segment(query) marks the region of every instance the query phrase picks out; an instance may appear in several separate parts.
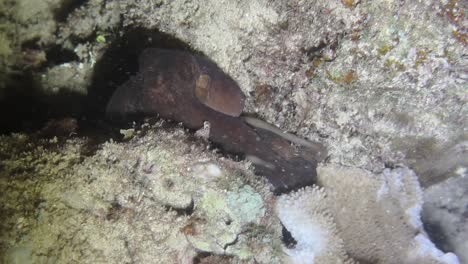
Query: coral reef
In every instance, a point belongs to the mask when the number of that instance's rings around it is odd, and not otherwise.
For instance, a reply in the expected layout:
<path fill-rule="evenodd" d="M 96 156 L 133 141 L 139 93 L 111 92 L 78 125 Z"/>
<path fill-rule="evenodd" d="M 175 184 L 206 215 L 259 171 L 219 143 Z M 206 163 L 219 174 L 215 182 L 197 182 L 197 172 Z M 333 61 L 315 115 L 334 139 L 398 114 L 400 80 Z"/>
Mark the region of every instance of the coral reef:
<path fill-rule="evenodd" d="M 463 246 L 466 240 L 466 156 L 468 107 L 466 89 L 467 47 L 466 2 L 457 0 L 399 1 L 393 0 L 361 1 L 355 0 L 307 1 L 257 0 L 155 1 L 139 0 L 0 0 L 0 109 L 3 133 L 45 124 L 45 119 L 76 117 L 67 129 L 55 139 L 53 122 L 39 133 L 23 133 L 0 136 L 0 180 L 1 194 L 0 253 L 5 263 L 72 262 L 89 263 L 104 262 L 221 263 L 303 261 L 353 261 L 380 263 L 457 263 L 451 251 L 459 255 L 461 262 L 467 261 Z M 254 177 L 250 168 L 212 152 L 205 141 L 191 138 L 181 129 L 155 127 L 155 132 L 137 128 L 122 128 L 126 140 L 94 145 L 92 139 L 83 138 L 76 124 L 100 118 L 113 90 L 136 73 L 136 60 L 141 51 L 150 47 L 190 50 L 208 57 L 236 82 L 245 95 L 245 110 L 273 125 L 267 132 L 279 135 L 298 148 L 307 147 L 325 153 L 318 177 L 321 185 L 278 197 L 269 192 L 268 184 Z M 281 226 L 275 213 L 298 243 L 289 248 L 280 241 Z M 246 118 L 248 124 L 260 129 L 266 124 Z M 302 234 L 322 234 L 324 239 L 309 240 Z M 196 134 L 206 138 L 211 124 L 204 124 L 204 130 Z M 307 144 L 302 138 L 325 144 L 325 148 Z M 314 226 L 301 229 L 295 221 Z M 66 138 L 77 132 L 81 137 Z M 251 162 L 263 162 L 253 156 Z"/>
<path fill-rule="evenodd" d="M 405 164 L 414 168 L 426 186 L 444 179 L 463 161 L 459 160 L 457 164 L 425 162 L 436 157 L 442 152 L 466 141 L 466 135 L 462 128 L 466 124 L 467 108 L 464 86 L 466 82 L 466 50 L 462 15 L 463 5 L 459 0 L 398 3 L 394 1 L 328 1 L 324 3 L 297 1 L 289 2 L 260 0 L 249 3 L 238 1 L 173 1 L 169 2 L 133 0 L 117 1 L 44 1 L 39 5 L 30 0 L 16 2 L 4 1 L 4 10 L 15 10 L 5 21 L 6 25 L 17 25 L 18 30 L 3 30 L 4 45 L 23 49 L 15 53 L 28 53 L 35 62 L 45 55 L 45 67 L 33 72 L 36 77 L 43 76 L 41 86 L 46 91 L 67 90 L 85 94 L 95 66 L 112 43 L 136 28 L 161 32 L 186 43 L 186 47 L 204 53 L 237 82 L 247 96 L 247 111 L 259 113 L 262 118 L 286 131 L 327 144 L 332 162 L 379 171 L 387 164 Z M 151 42 L 152 35 L 143 35 L 138 38 L 141 45 L 166 46 L 167 40 L 155 39 Z M 65 61 L 54 60 L 53 51 L 55 46 L 58 51 L 57 58 L 69 53 L 75 54 Z M 64 74 L 62 79 L 53 77 L 67 67 L 72 74 Z M 132 51 L 136 46 L 128 46 L 128 54 L 137 57 Z M 448 161 L 457 154 L 447 155 Z"/>
<path fill-rule="evenodd" d="M 361 169 L 334 166 L 330 165 L 318 168 L 319 178 L 320 183 L 326 191 L 332 202 L 330 209 L 335 219 L 339 236 L 343 239 L 346 252 L 352 257 L 360 261 L 376 263 L 459 263 L 457 257 L 452 253 L 444 254 L 430 242 L 423 228 L 421 220 L 421 213 L 423 201 L 423 194 L 415 173 L 408 168 L 386 169 L 380 174 L 376 175 Z"/>
<path fill-rule="evenodd" d="M 255 260 L 261 263 L 278 263 L 279 248 L 281 244 L 279 222 L 271 217 L 273 196 L 264 183 L 257 180 L 245 164 L 228 160 L 206 150 L 206 144 L 191 141 L 182 129 L 162 130 L 160 124 L 150 128 L 146 135 L 140 130 L 127 142 L 120 143 L 106 142 L 93 154 L 84 155 L 87 143 L 85 139 L 71 139 L 64 142 L 49 140 L 36 143 L 23 134 L 0 138 L 1 164 L 0 185 L 3 190 L 9 190 L 0 194 L 2 220 L 0 243 L 2 263 L 74 262 L 93 263 L 103 261 L 117 263 L 135 262 L 140 263 L 193 263 L 199 252 L 227 255 L 239 260 Z M 258 246 L 264 242 L 269 246 Z"/>
<path fill-rule="evenodd" d="M 192 138 L 182 129 L 164 127 L 163 121 L 153 125 L 134 129 L 131 137 L 120 143 L 109 140 L 90 152 L 89 138 L 64 138 L 38 139 L 31 135 L 16 134 L 0 137 L 0 154 L 1 158 L 0 187 L 5 190 L 0 196 L 2 217 L 0 244 L 3 263 L 71 262 L 92 263 L 103 260 L 117 263 L 134 262 L 197 263 L 224 256 L 227 263 L 247 262 L 270 263 L 350 263 L 361 262 L 384 263 L 459 263 L 455 254 L 441 252 L 427 237 L 420 218 L 423 200 L 422 191 L 414 172 L 406 168 L 389 169 L 378 175 L 361 169 L 328 165 L 319 167 L 318 179 L 321 186 L 308 187 L 292 193 L 274 197 L 269 185 L 254 175 L 249 165 L 226 159 L 208 149 L 205 140 Z M 281 225 L 289 232 L 296 243 L 286 245 L 282 241 Z"/>
<path fill-rule="evenodd" d="M 348 259 L 341 239 L 338 235 L 333 217 L 328 210 L 330 201 L 328 201 L 324 190 L 317 187 L 308 187 L 288 195 L 282 195 L 278 200 L 276 207 L 279 219 L 284 226 L 298 243 L 291 249 L 286 247 L 284 250 L 286 254 L 285 261 L 292 263 L 345 263 Z"/>
<path fill-rule="evenodd" d="M 291 194 L 281 196 L 278 200 L 276 207 L 280 221 L 298 243 L 291 248 L 285 248 L 286 261 L 293 263 L 353 263 L 357 261 L 365 263 L 460 263 L 457 257 L 452 253 L 444 253 L 435 246 L 429 239 L 423 228 L 421 220 L 422 201 L 422 191 L 414 172 L 406 168 L 400 168 L 392 170 L 385 170 L 382 174 L 376 175 L 361 169 L 329 165 L 319 167 L 318 172 L 319 181 L 323 187 L 306 188 Z"/>

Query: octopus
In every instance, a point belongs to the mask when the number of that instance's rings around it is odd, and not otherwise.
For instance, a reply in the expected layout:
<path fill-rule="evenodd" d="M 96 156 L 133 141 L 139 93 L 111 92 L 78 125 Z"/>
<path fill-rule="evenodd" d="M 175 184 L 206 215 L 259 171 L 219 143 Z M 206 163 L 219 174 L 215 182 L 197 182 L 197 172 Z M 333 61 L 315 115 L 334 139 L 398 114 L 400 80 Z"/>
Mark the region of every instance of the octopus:
<path fill-rule="evenodd" d="M 324 157 L 325 151 L 322 145 L 305 140 L 294 135 L 283 132 L 276 127 L 258 119 L 242 115 L 245 101 L 245 96 L 235 81 L 221 70 L 216 64 L 207 58 L 184 51 L 150 48 L 143 51 L 139 58 L 139 71 L 127 81 L 117 88 L 110 98 L 106 108 L 106 116 L 111 119 L 130 119 L 135 116 L 156 116 L 182 123 L 187 128 L 197 130 L 203 128 L 207 121 L 210 126 L 208 138 L 212 142 L 226 152 L 244 157 L 252 162 L 256 174 L 265 177 L 270 182 L 275 193 L 280 194 L 316 183 L 316 164 Z"/>

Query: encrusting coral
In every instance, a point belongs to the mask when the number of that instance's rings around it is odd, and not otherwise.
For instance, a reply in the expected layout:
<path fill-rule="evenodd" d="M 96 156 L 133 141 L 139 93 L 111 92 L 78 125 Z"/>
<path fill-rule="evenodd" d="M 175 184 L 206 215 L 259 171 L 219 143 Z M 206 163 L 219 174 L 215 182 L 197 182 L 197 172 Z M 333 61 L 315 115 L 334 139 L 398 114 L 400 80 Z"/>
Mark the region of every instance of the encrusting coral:
<path fill-rule="evenodd" d="M 5 158 L 1 161 L 0 187 L 10 191 L 0 194 L 1 207 L 4 223 L 1 227 L 0 246 L 5 249 L 1 256 L 5 263 L 28 263 L 52 261 L 66 262 L 72 259 L 81 263 L 94 263 L 101 258 L 116 263 L 128 262 L 145 263 L 156 261 L 163 263 L 191 263 L 199 257 L 198 252 L 223 256 L 229 255 L 232 262 L 240 261 L 264 263 L 352 263 L 356 262 L 379 263 L 460 263 L 453 253 L 444 253 L 435 247 L 424 232 L 420 218 L 422 199 L 422 193 L 415 173 L 406 168 L 388 169 L 377 175 L 361 169 L 328 165 L 319 167 L 318 180 L 322 187 L 309 187 L 275 197 L 267 184 L 256 177 L 244 164 L 225 159 L 207 150 L 206 141 L 192 141 L 182 129 L 162 129 L 159 123 L 145 130 L 136 129 L 132 138 L 120 143 L 110 141 L 100 145 L 96 153 L 88 154 L 85 139 L 72 139 L 62 142 L 52 139 L 32 143 L 30 137 L 18 135 L 0 137 L 0 155 Z M 281 241 L 280 221 L 296 241 L 295 245 L 284 246 Z"/>
<path fill-rule="evenodd" d="M 407 168 L 387 169 L 377 175 L 362 169 L 329 165 L 319 167 L 318 174 L 318 180 L 323 187 L 306 188 L 279 198 L 276 208 L 281 222 L 297 242 L 293 249 L 284 248 L 288 260 L 292 263 L 353 263 L 352 259 L 347 258 L 347 254 L 357 261 L 362 261 L 366 263 L 459 263 L 458 258 L 452 253 L 443 253 L 431 242 L 424 231 L 420 217 L 422 205 L 422 191 L 416 176 L 414 172 Z"/>
<path fill-rule="evenodd" d="M 193 263 L 199 253 L 227 255 L 234 261 L 251 261 L 255 259 L 261 263 L 278 263 L 277 250 L 281 244 L 279 222 L 271 216 L 273 195 L 263 181 L 259 181 L 245 164 L 223 158 L 207 149 L 206 143 L 191 141 L 185 131 L 179 128 L 162 129 L 160 122 L 146 131 L 137 128 L 132 139 L 117 143 L 111 140 L 99 145 L 95 153 L 88 153 L 86 139 L 50 140 L 45 139 L 34 142 L 26 135 L 0 136 L 0 188 L 9 191 L 0 193 L 0 210 L 2 217 L 0 227 L 0 263 L 44 263 L 53 262 L 68 263 L 72 262 L 87 263 L 105 262 L 120 263 Z"/>
<path fill-rule="evenodd" d="M 280 196 L 277 201 L 276 208 L 278 216 L 282 224 L 291 234 L 298 243 L 292 248 L 284 247 L 285 257 L 285 261 L 289 263 L 344 263 L 347 258 L 342 240 L 337 234 L 336 226 L 333 217 L 328 210 L 330 203 L 324 190 L 316 186 L 314 187 L 308 187 L 289 194 Z"/>
<path fill-rule="evenodd" d="M 329 165 L 319 167 L 318 174 L 318 181 L 324 187 L 307 188 L 279 198 L 277 208 L 279 217 L 284 226 L 289 230 L 297 242 L 296 249 L 285 249 L 292 263 L 337 263 L 345 261 L 346 254 L 358 261 L 376 263 L 459 263 L 458 258 L 452 253 L 444 253 L 434 246 L 425 233 L 420 219 L 422 204 L 422 191 L 415 173 L 408 168 L 386 169 L 381 174 L 375 175 L 368 171 L 360 169 Z M 303 262 L 305 256 L 309 257 L 309 262 Z M 338 260 L 329 257 L 342 256 Z M 327 255 L 328 251 L 335 254 Z"/>

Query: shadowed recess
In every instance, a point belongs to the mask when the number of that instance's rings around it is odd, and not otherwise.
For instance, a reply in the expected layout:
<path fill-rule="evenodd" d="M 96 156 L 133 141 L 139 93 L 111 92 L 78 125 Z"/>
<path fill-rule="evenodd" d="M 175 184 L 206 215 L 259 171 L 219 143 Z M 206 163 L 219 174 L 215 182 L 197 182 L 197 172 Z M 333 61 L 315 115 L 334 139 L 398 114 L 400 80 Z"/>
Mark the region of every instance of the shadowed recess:
<path fill-rule="evenodd" d="M 52 95 L 43 94 L 40 84 L 34 77 L 30 70 L 9 75 L 8 79 L 0 97 L 0 118 L 2 122 L 0 129 L 0 133 L 21 132 L 32 132 L 42 127 L 49 119 L 77 116 L 81 111 L 85 99 L 82 95 L 67 91 L 62 91 Z"/>
<path fill-rule="evenodd" d="M 189 46 L 183 42 L 169 35 L 153 30 L 152 31 L 140 28 L 133 28 L 127 30 L 122 36 L 112 42 L 99 61 L 95 64 L 91 85 L 88 90 L 87 113 L 102 118 L 108 101 L 113 92 L 122 84 L 138 71 L 138 59 L 143 50 L 149 47 L 155 47 L 167 49 L 184 50 L 190 50 Z"/>
<path fill-rule="evenodd" d="M 42 48 L 36 39 L 23 43 L 20 47 L 22 51 L 35 50 L 45 50 L 47 59 L 37 67 L 25 69 L 21 65 L 13 66 L 11 73 L 7 74 L 3 81 L 4 87 L 0 94 L 0 117 L 2 121 L 0 133 L 4 134 L 12 132 L 32 132 L 42 128 L 51 119 L 74 118 L 78 120 L 80 131 L 85 130 L 92 134 L 103 134 L 102 123 L 105 106 L 112 92 L 138 70 L 138 56 L 146 47 L 155 47 L 184 50 L 189 50 L 188 46 L 182 42 L 166 34 L 155 31 L 150 31 L 142 29 L 128 28 L 123 35 L 109 41 L 109 47 L 95 65 L 87 95 L 78 94 L 71 91 L 62 90 L 54 94 L 44 94 L 38 76 L 49 67 L 68 62 L 74 62 L 80 60 L 73 51 L 54 44 Z M 76 8 L 87 1 L 70 1 L 70 8 Z"/>
<path fill-rule="evenodd" d="M 61 8 L 54 10 L 54 14 L 55 18 L 58 22 L 64 22 L 72 12 L 78 8 L 79 8 L 84 5 L 89 1 L 87 0 L 64 0 L 62 4 L 61 3 Z"/>

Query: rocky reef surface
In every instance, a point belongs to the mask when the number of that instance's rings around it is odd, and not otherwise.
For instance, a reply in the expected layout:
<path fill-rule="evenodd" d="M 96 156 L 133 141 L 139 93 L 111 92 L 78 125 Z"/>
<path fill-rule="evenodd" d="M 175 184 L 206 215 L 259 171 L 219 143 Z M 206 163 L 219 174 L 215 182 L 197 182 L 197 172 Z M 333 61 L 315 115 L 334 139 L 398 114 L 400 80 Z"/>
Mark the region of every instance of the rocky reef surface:
<path fill-rule="evenodd" d="M 23 133 L 1 138 L 2 171 L 0 183 L 2 190 L 2 229 L 1 242 L 3 263 L 77 263 L 109 262 L 116 263 L 191 263 L 194 259 L 206 257 L 199 251 L 223 256 L 227 260 L 235 256 L 242 260 L 255 258 L 264 263 L 277 262 L 281 251 L 281 227 L 278 220 L 271 216 L 272 195 L 262 182 L 258 181 L 245 164 L 227 159 L 207 149 L 207 145 L 190 138 L 183 129 L 162 129 L 157 126 L 147 127 L 148 132 L 138 131 L 132 140 L 121 143 L 106 142 L 94 154 L 87 150 L 87 139 L 71 139 L 61 142 L 51 140 L 35 141 Z"/>
<path fill-rule="evenodd" d="M 379 176 L 361 169 L 328 165 L 321 166 L 318 171 L 320 187 L 308 187 L 292 193 L 275 196 L 269 184 L 254 174 L 250 163 L 234 161 L 211 148 L 204 139 L 195 137 L 180 127 L 166 127 L 162 121 L 154 125 L 144 124 L 141 128 L 121 131 L 128 138 L 121 142 L 108 141 L 97 146 L 87 137 L 39 139 L 33 135 L 15 134 L 0 137 L 0 154 L 2 158 L 0 178 L 2 213 L 0 244 L 3 263 L 94 263 L 98 262 L 129 263 L 211 263 L 222 261 L 229 263 L 358 263 L 371 260 L 380 263 L 459 263 L 454 253 L 444 253 L 433 244 L 425 232 L 421 221 L 422 191 L 414 172 L 406 168 L 386 170 Z"/>
<path fill-rule="evenodd" d="M 361 195 L 370 201 L 382 196 L 384 208 L 413 220 L 393 221 L 391 225 L 406 235 L 413 233 L 411 251 L 392 251 L 401 261 L 410 263 L 425 254 L 432 255 L 435 262 L 456 263 L 455 256 L 441 252 L 454 252 L 462 263 L 468 262 L 463 242 L 468 240 L 466 188 L 467 146 L 467 37 L 466 2 L 457 0 L 406 1 L 367 1 L 351 0 L 321 1 L 133 0 L 0 0 L 0 111 L 3 124 L 0 154 L 1 210 L 2 216 L 0 250 L 7 264 L 43 261 L 76 262 L 97 262 L 111 259 L 118 263 L 149 263 L 161 257 L 160 263 L 198 263 L 255 261 L 265 263 L 316 259 L 317 263 L 326 263 L 329 252 L 339 252 L 339 261 L 390 263 L 378 248 L 360 248 L 353 246 L 369 237 L 352 238 L 353 229 L 359 230 L 359 225 L 345 225 L 344 198 L 333 194 L 337 189 L 350 190 L 363 188 Z M 325 145 L 329 155 L 321 166 L 325 168 L 319 176 L 320 191 L 309 189 L 311 200 L 325 203 L 324 208 L 311 206 L 295 214 L 302 221 L 326 228 L 312 234 L 330 238 L 331 244 L 306 241 L 290 226 L 293 243 L 286 243 L 279 219 L 285 223 L 291 220 L 278 212 L 282 200 L 269 192 L 268 184 L 254 177 L 247 164 L 213 153 L 202 139 L 190 139 L 189 132 L 157 125 L 150 131 L 138 127 L 136 136 L 126 130 L 131 141 L 95 143 L 79 131 L 89 119 L 99 119 L 112 92 L 135 72 L 137 56 L 147 47 L 181 49 L 206 55 L 237 82 L 246 96 L 246 111 L 290 133 Z M 29 132 L 44 126 L 50 118 L 71 117 L 79 120 L 66 127 L 66 137 L 49 138 Z M 374 210 L 380 206 L 349 198 L 354 210 Z M 410 208 L 423 219 L 420 225 L 402 212 Z M 387 196 L 375 189 L 387 182 Z M 353 177 L 369 184 L 353 187 Z M 382 237 L 378 230 L 369 230 L 370 237 Z M 328 245 L 331 251 L 325 253 L 317 245 Z M 299 253 L 285 259 L 284 253 Z"/>

